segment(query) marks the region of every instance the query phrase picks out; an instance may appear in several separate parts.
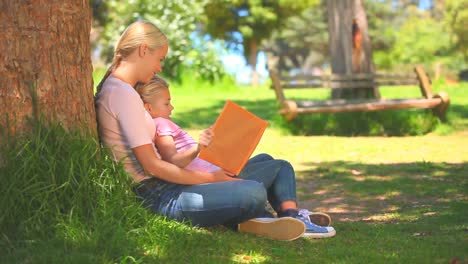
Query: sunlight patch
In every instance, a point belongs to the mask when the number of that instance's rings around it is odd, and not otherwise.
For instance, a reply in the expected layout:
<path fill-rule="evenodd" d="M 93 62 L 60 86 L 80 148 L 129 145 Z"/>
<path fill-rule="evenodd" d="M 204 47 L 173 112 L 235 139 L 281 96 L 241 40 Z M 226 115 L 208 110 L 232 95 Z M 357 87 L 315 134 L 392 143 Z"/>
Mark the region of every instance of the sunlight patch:
<path fill-rule="evenodd" d="M 401 195 L 401 192 L 399 191 L 393 191 L 389 192 L 383 195 L 378 195 L 376 198 L 379 200 L 385 200 L 389 198 L 396 197 Z"/>
<path fill-rule="evenodd" d="M 254 253 L 250 253 L 252 254 L 235 254 L 231 259 L 233 262 L 238 263 L 262 263 L 268 260 L 265 256 Z"/>
<path fill-rule="evenodd" d="M 329 192 L 328 190 L 323 189 L 321 190 L 315 191 L 314 194 L 317 195 L 323 195 Z"/>
<path fill-rule="evenodd" d="M 354 180 L 354 181 L 361 182 L 369 180 L 376 181 L 389 181 L 394 180 L 394 177 L 388 176 L 365 176 L 353 174 L 353 175 L 357 175 L 353 177 L 350 178 Z"/>
<path fill-rule="evenodd" d="M 400 216 L 398 213 L 389 213 L 385 214 L 381 214 L 375 215 L 365 218 L 363 218 L 364 221 L 383 222 L 390 222 L 394 221 L 399 220 Z"/>

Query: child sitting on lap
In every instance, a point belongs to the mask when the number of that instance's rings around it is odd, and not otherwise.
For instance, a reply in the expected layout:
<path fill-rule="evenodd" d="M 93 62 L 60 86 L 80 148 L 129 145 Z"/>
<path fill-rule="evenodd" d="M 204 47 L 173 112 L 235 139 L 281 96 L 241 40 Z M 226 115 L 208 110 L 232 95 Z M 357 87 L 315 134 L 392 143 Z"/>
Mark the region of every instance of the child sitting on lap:
<path fill-rule="evenodd" d="M 200 145 L 206 146 L 210 143 L 213 136 L 213 132 L 212 128 L 204 130 L 201 135 L 198 143 L 185 131 L 176 124 L 170 120 L 170 116 L 174 108 L 171 103 L 171 99 L 168 82 L 156 75 L 147 85 L 137 85 L 136 89 L 139 93 L 144 103 L 144 107 L 153 119 L 156 126 L 156 134 L 153 141 L 161 155 L 162 159 L 183 168 L 194 171 L 213 172 L 221 169 L 213 164 L 197 157 L 200 150 Z"/>

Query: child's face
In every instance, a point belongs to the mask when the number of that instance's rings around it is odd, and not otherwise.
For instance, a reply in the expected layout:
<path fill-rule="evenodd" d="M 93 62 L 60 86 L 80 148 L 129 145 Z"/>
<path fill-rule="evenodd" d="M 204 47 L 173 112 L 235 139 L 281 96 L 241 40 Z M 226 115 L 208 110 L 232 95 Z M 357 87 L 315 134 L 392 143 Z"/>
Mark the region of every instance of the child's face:
<path fill-rule="evenodd" d="M 174 108 L 171 103 L 171 99 L 169 89 L 162 89 L 150 102 L 146 103 L 145 102 L 145 107 L 152 117 L 152 118 L 161 117 L 168 119 L 170 118 L 171 113 Z"/>

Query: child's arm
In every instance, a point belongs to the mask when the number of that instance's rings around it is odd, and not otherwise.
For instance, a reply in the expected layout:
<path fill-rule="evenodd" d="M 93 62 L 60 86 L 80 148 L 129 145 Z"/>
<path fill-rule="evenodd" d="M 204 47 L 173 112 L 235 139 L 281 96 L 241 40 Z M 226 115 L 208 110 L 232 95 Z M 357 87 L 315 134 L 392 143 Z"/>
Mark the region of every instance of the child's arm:
<path fill-rule="evenodd" d="M 181 168 L 183 168 L 189 164 L 199 153 L 199 147 L 195 146 L 185 151 L 178 153 L 176 149 L 174 140 L 172 136 L 155 136 L 155 143 L 158 150 L 161 155 L 162 159 L 175 165 Z"/>
<path fill-rule="evenodd" d="M 213 136 L 213 130 L 211 126 L 210 128 L 203 131 L 200 136 L 199 144 L 187 150 L 178 153 L 176 149 L 174 140 L 172 136 L 156 136 L 154 140 L 157 148 L 160 153 L 163 160 L 167 161 L 176 165 L 179 167 L 183 168 L 189 164 L 193 159 L 195 159 L 200 151 L 200 145 L 208 146 Z"/>

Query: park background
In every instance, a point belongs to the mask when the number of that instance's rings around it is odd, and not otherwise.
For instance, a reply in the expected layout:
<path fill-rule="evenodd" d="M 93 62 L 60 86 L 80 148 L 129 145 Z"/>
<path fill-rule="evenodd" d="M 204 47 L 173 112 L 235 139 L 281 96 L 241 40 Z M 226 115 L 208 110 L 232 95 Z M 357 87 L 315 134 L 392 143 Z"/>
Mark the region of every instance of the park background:
<path fill-rule="evenodd" d="M 366 14 L 376 70 L 386 72 L 410 72 L 415 65 L 422 65 L 431 78 L 434 91 L 446 91 L 451 99 L 446 122 L 441 122 L 428 110 L 416 109 L 365 113 L 320 114 L 305 116 L 288 123 L 280 114 L 265 66 L 266 59 L 262 50 L 277 44 L 291 52 L 292 56 L 310 62 L 308 70 L 331 73 L 327 24 L 327 1 L 150 1 L 124 1 L 89 1 L 92 13 L 90 36 L 94 86 L 100 81 L 109 64 L 114 43 L 125 27 L 134 20 L 146 19 L 160 26 L 170 40 L 170 49 L 162 75 L 169 80 L 175 108 L 173 118 L 196 138 L 200 131 L 213 123 L 226 100 L 233 100 L 269 122 L 269 126 L 256 151 L 268 153 L 291 162 L 297 171 L 299 204 L 304 207 L 331 213 L 337 237 L 320 240 L 301 240 L 285 243 L 233 232 L 222 228 L 200 229 L 155 216 L 140 207 L 128 186 L 128 179 L 120 166 L 98 151 L 93 136 L 62 128 L 60 124 L 36 122 L 30 130 L 14 138 L 3 136 L 1 175 L 2 179 L 0 262 L 12 263 L 313 263 L 321 261 L 328 263 L 448 263 L 466 263 L 468 243 L 468 152 L 467 145 L 468 133 L 467 32 L 468 2 L 463 0 L 431 1 L 362 1 Z M 416 97 L 420 90 L 381 87 L 380 91 L 385 98 Z M 316 99 L 329 98 L 329 90 L 309 91 L 299 91 L 292 95 Z M 262 36 L 252 47 L 252 36 Z M 252 69 L 257 69 L 261 76 L 256 76 Z"/>

